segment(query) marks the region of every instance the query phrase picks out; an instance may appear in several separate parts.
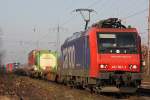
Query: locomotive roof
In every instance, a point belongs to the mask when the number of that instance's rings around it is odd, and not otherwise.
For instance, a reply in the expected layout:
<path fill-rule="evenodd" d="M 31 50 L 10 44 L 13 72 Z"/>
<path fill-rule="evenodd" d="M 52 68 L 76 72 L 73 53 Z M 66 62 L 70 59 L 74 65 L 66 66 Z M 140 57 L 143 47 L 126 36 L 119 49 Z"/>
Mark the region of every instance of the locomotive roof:
<path fill-rule="evenodd" d="M 119 32 L 117 31 L 124 32 L 137 32 L 136 29 L 137 28 L 124 28 L 120 29 L 119 27 L 119 29 L 115 28 L 104 28 L 96 27 L 92 27 L 88 30 L 93 29 L 94 29 L 98 31 L 101 30 L 103 32 L 111 32 L 109 31 L 114 32 Z M 77 32 L 73 33 L 73 35 L 67 38 L 64 43 L 66 43 L 74 40 L 83 36 L 84 36 L 88 35 L 87 31 L 80 31 L 82 32 Z"/>
<path fill-rule="evenodd" d="M 80 31 L 82 32 L 77 32 L 73 33 L 73 35 L 69 37 L 65 40 L 65 43 L 76 39 L 82 36 L 85 36 L 86 35 L 86 31 Z"/>
<path fill-rule="evenodd" d="M 121 29 L 123 32 L 124 30 L 128 31 L 126 30 L 131 31 L 136 31 L 136 29 L 135 28 L 131 28 L 131 26 L 127 28 L 127 27 L 122 24 L 120 19 L 116 18 L 107 18 L 109 19 L 102 20 L 98 22 L 93 24 L 89 29 L 84 31 L 72 33 L 74 34 L 72 36 L 67 38 L 64 43 L 74 40 L 80 37 L 85 36 L 87 35 L 87 31 L 93 28 L 97 29 L 101 29 L 101 31 L 107 31 L 110 30 L 115 31 L 117 29 Z M 107 27 L 107 30 L 106 29 Z"/>

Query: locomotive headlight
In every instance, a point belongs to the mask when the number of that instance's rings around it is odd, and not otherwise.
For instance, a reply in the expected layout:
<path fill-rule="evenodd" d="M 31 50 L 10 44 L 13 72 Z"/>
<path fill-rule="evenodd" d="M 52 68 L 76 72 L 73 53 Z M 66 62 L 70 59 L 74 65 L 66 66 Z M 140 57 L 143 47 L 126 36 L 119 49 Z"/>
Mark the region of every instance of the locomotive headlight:
<path fill-rule="evenodd" d="M 100 64 L 100 69 L 106 69 L 107 67 L 107 65 L 105 64 Z"/>
<path fill-rule="evenodd" d="M 129 68 L 132 69 L 136 70 L 138 68 L 137 65 L 129 65 Z"/>
<path fill-rule="evenodd" d="M 133 65 L 132 68 L 133 69 L 137 69 L 137 65 Z"/>
<path fill-rule="evenodd" d="M 105 65 L 101 64 L 100 67 L 102 69 L 106 68 L 105 67 Z"/>

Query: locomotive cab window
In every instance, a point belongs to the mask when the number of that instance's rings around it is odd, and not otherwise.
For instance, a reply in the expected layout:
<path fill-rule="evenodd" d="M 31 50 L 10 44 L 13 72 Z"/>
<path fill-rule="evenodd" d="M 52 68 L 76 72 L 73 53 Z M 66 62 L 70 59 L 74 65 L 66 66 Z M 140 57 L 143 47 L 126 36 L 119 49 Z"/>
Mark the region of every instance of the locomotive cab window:
<path fill-rule="evenodd" d="M 103 47 L 115 47 L 116 45 L 116 35 L 114 34 L 99 34 L 100 42 L 100 46 Z"/>
<path fill-rule="evenodd" d="M 123 53 L 121 54 L 130 53 L 137 53 L 137 49 L 136 38 L 136 34 L 134 33 L 99 33 L 97 34 L 98 42 L 98 51 L 101 53 Z"/>

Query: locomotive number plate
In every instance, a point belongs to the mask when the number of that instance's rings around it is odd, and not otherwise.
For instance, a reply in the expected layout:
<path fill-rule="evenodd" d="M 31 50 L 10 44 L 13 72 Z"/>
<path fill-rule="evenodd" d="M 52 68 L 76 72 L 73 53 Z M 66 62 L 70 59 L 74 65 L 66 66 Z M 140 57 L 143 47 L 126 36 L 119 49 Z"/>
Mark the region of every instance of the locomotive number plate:
<path fill-rule="evenodd" d="M 127 67 L 128 66 L 124 66 L 118 65 L 120 66 L 111 66 L 112 69 L 126 69 Z"/>

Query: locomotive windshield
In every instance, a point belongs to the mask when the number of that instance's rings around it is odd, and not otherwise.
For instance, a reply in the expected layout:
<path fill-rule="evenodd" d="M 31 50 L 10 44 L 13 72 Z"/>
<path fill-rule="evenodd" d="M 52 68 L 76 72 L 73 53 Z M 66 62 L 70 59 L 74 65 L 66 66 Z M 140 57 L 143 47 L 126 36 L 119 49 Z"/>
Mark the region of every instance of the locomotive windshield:
<path fill-rule="evenodd" d="M 134 33 L 98 33 L 98 40 L 99 52 L 102 53 L 137 53 L 136 38 L 136 34 Z"/>

